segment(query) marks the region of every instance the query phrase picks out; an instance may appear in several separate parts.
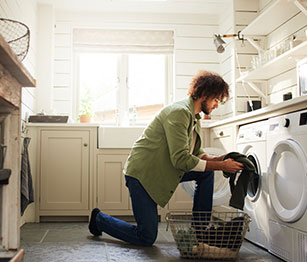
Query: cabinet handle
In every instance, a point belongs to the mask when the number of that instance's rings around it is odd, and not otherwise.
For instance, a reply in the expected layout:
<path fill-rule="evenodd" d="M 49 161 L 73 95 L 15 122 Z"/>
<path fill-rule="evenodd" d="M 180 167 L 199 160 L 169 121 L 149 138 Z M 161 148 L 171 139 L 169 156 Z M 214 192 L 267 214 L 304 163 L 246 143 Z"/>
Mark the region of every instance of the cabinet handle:
<path fill-rule="evenodd" d="M 89 145 L 86 143 L 84 143 L 84 147 L 87 147 Z"/>
<path fill-rule="evenodd" d="M 219 134 L 219 136 L 223 136 L 224 134 L 222 130 Z"/>

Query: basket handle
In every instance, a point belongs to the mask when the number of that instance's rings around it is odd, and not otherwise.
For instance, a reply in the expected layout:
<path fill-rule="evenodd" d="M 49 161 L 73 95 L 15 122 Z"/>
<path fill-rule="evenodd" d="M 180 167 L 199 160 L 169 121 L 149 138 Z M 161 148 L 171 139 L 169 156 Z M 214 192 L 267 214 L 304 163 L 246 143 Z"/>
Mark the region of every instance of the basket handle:
<path fill-rule="evenodd" d="M 167 223 L 166 232 L 167 230 L 168 232 L 169 226 L 170 221 L 169 223 L 170 217 L 170 213 L 167 213 L 165 217 L 165 219 Z"/>

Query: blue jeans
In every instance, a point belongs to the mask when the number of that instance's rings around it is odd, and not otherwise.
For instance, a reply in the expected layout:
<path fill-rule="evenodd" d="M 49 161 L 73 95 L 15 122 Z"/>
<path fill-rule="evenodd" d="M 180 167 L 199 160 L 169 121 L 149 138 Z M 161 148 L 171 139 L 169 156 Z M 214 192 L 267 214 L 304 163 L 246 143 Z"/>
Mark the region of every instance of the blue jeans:
<path fill-rule="evenodd" d="M 158 219 L 157 204 L 152 199 L 137 179 L 127 176 L 126 177 L 126 186 L 128 187 L 131 199 L 133 211 L 137 226 L 100 212 L 97 214 L 96 221 L 98 230 L 106 233 L 113 237 L 135 245 L 144 246 L 151 246 L 156 240 L 158 232 Z M 193 207 L 193 211 L 211 211 L 212 209 L 213 188 L 214 180 L 214 174 L 212 171 L 198 172 L 191 171 L 184 174 L 181 181 L 182 182 L 196 180 Z"/>

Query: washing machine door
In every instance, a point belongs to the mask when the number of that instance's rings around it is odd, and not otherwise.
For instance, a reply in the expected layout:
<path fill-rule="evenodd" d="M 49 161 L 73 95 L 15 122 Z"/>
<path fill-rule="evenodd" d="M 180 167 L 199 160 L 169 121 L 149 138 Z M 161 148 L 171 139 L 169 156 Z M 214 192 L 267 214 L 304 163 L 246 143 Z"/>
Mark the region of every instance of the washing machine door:
<path fill-rule="evenodd" d="M 223 176 L 223 172 L 221 171 L 215 171 L 214 174 L 214 188 L 213 201 L 213 205 L 216 206 L 222 205 L 228 203 L 231 195 L 229 185 L 229 180 Z M 182 182 L 181 185 L 182 187 L 191 198 L 193 198 L 194 194 L 195 181 L 190 181 L 188 182 Z M 209 155 L 217 156 L 225 154 L 225 151 L 219 148 L 207 147 L 209 148 L 204 148 L 204 151 Z"/>
<path fill-rule="evenodd" d="M 248 152 L 246 155 L 249 160 L 254 164 L 256 170 L 252 180 L 250 182 L 247 188 L 247 197 L 249 201 L 253 203 L 257 201 L 260 195 L 261 189 L 262 176 L 261 175 L 261 169 L 258 157 L 254 152 Z M 252 207 L 249 207 L 249 203 L 247 200 L 247 208 L 252 209 Z"/>
<path fill-rule="evenodd" d="M 260 195 L 261 190 L 262 176 L 260 163 L 259 158 L 253 146 L 249 145 L 247 145 L 242 151 L 241 153 L 247 156 L 247 158 L 254 164 L 256 171 L 255 169 L 255 174 L 249 184 L 247 190 L 247 199 L 250 200 L 246 202 L 246 207 L 251 210 L 253 207 L 248 203 L 251 202 L 256 202 Z"/>
<path fill-rule="evenodd" d="M 272 205 L 278 217 L 285 222 L 294 222 L 300 219 L 305 213 L 307 206 L 307 163 L 306 155 L 300 145 L 295 141 L 291 139 L 287 139 L 279 142 L 275 147 L 272 154 L 269 165 L 268 174 L 269 193 Z"/>

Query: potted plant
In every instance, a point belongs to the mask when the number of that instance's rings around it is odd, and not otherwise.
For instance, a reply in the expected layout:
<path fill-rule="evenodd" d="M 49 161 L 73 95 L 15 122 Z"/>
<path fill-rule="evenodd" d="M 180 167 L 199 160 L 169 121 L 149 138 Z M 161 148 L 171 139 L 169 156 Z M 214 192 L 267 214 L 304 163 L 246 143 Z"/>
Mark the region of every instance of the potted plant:
<path fill-rule="evenodd" d="M 90 123 L 91 121 L 91 117 L 93 116 L 93 112 L 92 105 L 91 103 L 87 101 L 83 101 L 81 104 L 81 109 L 80 107 L 79 115 L 80 123 Z"/>

